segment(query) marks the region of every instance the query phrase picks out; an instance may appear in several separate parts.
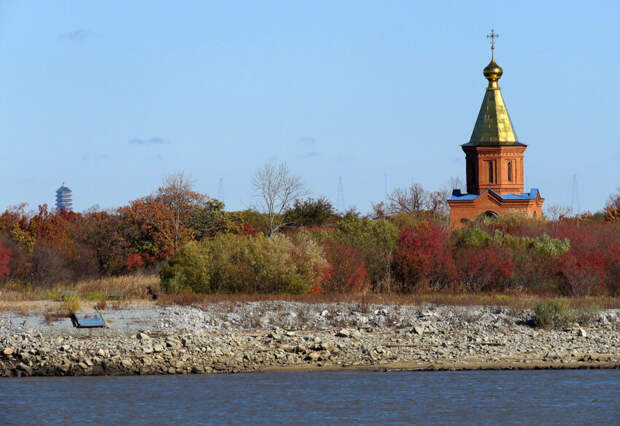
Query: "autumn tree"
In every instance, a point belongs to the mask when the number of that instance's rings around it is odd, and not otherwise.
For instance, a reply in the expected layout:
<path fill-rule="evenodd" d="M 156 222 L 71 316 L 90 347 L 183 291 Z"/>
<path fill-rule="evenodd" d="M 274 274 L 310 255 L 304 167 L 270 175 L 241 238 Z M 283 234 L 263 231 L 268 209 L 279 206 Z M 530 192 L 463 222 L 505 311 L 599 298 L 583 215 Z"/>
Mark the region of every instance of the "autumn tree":
<path fill-rule="evenodd" d="M 159 202 L 152 196 L 147 196 L 130 202 L 128 206 L 120 207 L 118 211 L 122 219 L 123 234 L 130 244 L 130 251 L 139 253 L 143 256 L 146 263 L 151 263 L 166 258 L 174 246 L 174 229 L 172 225 L 173 219 L 172 212 L 163 204 Z M 184 231 L 183 236 L 187 236 Z"/>
<path fill-rule="evenodd" d="M 604 210 L 605 212 L 605 219 L 608 221 L 620 221 L 620 192 L 610 196 Z M 620 191 L 620 188 L 617 189 Z"/>
<path fill-rule="evenodd" d="M 172 229 L 172 241 L 174 252 L 178 249 L 183 239 L 185 232 L 186 225 L 193 212 L 205 202 L 206 196 L 193 191 L 193 183 L 181 172 L 169 175 L 165 178 L 161 186 L 154 195 L 154 200 L 166 206 L 171 211 Z"/>
<path fill-rule="evenodd" d="M 224 203 L 216 199 L 212 198 L 207 200 L 199 207 L 194 210 L 189 220 L 188 226 L 192 229 L 195 240 L 201 240 L 204 238 L 211 238 L 220 233 L 240 233 L 243 222 L 242 215 L 238 212 L 226 212 Z"/>
<path fill-rule="evenodd" d="M 282 163 L 278 165 L 267 164 L 257 171 L 253 178 L 252 183 L 256 195 L 259 199 L 259 209 L 263 211 L 267 216 L 267 227 L 269 236 L 274 235 L 285 223 L 283 213 L 297 200 L 307 195 L 309 192 L 302 182 L 300 177 L 290 172 L 286 164 Z"/>
<path fill-rule="evenodd" d="M 98 266 L 99 274 L 104 276 L 123 272 L 124 271 L 130 245 L 128 240 L 123 233 L 123 223 L 121 215 L 113 211 L 97 211 L 93 210 L 85 213 L 75 232 L 75 238 L 83 244 L 87 245 L 93 249 L 97 260 Z"/>

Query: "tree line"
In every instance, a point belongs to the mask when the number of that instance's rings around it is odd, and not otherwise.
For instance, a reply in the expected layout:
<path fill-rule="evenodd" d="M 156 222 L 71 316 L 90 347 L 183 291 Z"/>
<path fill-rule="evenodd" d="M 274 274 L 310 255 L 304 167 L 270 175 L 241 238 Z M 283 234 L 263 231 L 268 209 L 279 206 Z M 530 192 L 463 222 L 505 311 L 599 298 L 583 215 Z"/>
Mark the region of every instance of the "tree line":
<path fill-rule="evenodd" d="M 482 218 L 455 232 L 449 232 L 445 191 L 429 192 L 417 184 L 393 191 L 384 201 L 374 204 L 372 212 L 364 217 L 355 211 L 337 212 L 326 198 L 310 198 L 300 178 L 282 164 L 264 166 L 254 176 L 252 184 L 259 201 L 256 207 L 241 211 L 226 211 L 223 202 L 194 191 L 192 182 L 181 173 L 168 176 L 154 193 L 112 210 L 92 209 L 81 213 L 65 211 L 53 212 L 44 204 L 35 212 L 25 212 L 25 205 L 8 209 L 0 215 L 0 283 L 12 282 L 35 286 L 68 285 L 82 279 L 120 275 L 142 271 L 160 273 L 163 287 L 169 292 L 340 293 L 365 291 L 410 293 L 430 291 L 527 291 L 569 295 L 618 294 L 620 277 L 620 194 L 614 195 L 600 212 L 574 216 L 560 215 L 552 220 L 529 218 L 515 214 L 494 219 Z"/>

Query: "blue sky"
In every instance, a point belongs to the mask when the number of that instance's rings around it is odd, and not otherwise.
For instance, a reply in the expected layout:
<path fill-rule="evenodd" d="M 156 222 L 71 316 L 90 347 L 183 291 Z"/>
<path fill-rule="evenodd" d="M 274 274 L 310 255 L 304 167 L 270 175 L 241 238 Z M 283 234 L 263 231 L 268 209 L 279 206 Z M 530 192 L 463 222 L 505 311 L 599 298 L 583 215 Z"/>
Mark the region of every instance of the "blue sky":
<path fill-rule="evenodd" d="M 451 177 L 465 177 L 465 161 L 459 145 L 469 140 L 486 86 L 482 71 L 491 57 L 486 35 L 492 26 L 499 34 L 495 58 L 505 71 L 500 85 L 518 137 L 526 145 L 526 187 L 539 187 L 547 205 L 574 205 L 582 210 L 599 210 L 620 184 L 620 115 L 619 2 L 507 2 L 321 1 L 107 1 L 103 2 L 0 1 L 0 125 L 2 208 L 27 201 L 31 209 L 42 203 L 53 204 L 55 189 L 64 181 L 73 189 L 75 209 L 116 207 L 154 191 L 167 174 L 181 170 L 193 177 L 197 190 L 218 197 L 222 178 L 223 198 L 230 210 L 252 206 L 251 175 L 267 161 L 284 162 L 305 181 L 314 196 L 325 196 L 336 202 L 338 177 L 342 175 L 345 204 L 368 212 L 371 202 L 384 198 L 385 188 L 403 187 L 415 180 L 428 189 L 447 188 Z M 572 200 L 574 175 L 578 186 L 578 203 Z"/>

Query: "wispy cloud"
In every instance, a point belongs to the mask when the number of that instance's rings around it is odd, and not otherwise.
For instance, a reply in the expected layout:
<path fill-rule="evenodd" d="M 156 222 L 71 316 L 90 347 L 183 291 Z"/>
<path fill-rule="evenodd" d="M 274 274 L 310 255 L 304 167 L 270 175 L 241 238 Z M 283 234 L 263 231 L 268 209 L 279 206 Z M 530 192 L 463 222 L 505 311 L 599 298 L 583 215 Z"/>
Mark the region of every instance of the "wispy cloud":
<path fill-rule="evenodd" d="M 77 29 L 64 33 L 60 34 L 60 39 L 65 40 L 76 42 L 81 42 L 87 39 L 91 34 L 88 30 L 82 29 Z"/>
<path fill-rule="evenodd" d="M 168 143 L 167 140 L 161 137 L 153 137 L 149 138 L 133 138 L 128 142 L 131 144 L 146 146 L 151 145 L 160 145 Z"/>

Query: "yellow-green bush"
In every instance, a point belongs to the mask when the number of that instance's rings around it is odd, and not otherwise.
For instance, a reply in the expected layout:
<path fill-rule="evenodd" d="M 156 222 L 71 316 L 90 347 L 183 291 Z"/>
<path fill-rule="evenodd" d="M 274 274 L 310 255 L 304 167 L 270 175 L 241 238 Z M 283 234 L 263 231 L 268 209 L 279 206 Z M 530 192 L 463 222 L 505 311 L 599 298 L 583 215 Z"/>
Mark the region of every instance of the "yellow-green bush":
<path fill-rule="evenodd" d="M 62 303 L 61 310 L 62 312 L 68 316 L 70 316 L 74 314 L 78 311 L 80 310 L 80 302 L 78 297 L 76 296 L 69 296 L 64 299 Z"/>
<path fill-rule="evenodd" d="M 322 250 L 306 233 L 300 233 L 290 238 L 279 234 L 269 238 L 261 234 L 254 236 L 227 234 L 221 234 L 212 239 L 205 239 L 199 244 L 188 244 L 164 263 L 161 272 L 162 285 L 167 292 L 174 293 L 191 291 L 198 293 L 305 293 L 320 280 L 320 275 L 326 264 Z"/>
<path fill-rule="evenodd" d="M 166 261 L 162 267 L 160 274 L 162 285 L 167 292 L 172 293 L 188 292 L 190 291 L 211 293 L 210 283 L 211 285 L 211 259 L 207 257 L 210 254 L 195 242 L 191 242 L 175 253 Z"/>

